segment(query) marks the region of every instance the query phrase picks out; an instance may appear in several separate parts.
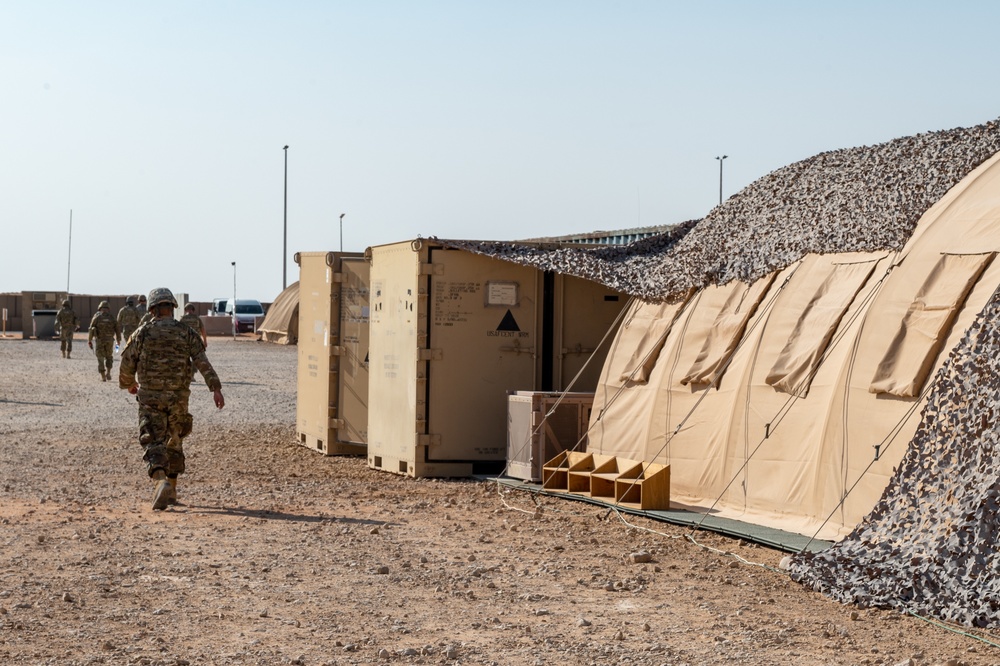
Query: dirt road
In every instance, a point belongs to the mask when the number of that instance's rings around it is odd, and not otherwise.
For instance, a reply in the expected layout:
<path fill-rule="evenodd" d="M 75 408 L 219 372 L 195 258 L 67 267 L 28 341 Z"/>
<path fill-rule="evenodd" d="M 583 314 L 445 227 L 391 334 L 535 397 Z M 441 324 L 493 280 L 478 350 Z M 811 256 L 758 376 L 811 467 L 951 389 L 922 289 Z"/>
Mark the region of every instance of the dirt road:
<path fill-rule="evenodd" d="M 414 480 L 370 469 L 363 458 L 326 458 L 295 443 L 295 349 L 243 339 L 210 339 L 209 354 L 224 383 L 227 407 L 219 413 L 203 383 L 191 395 L 196 428 L 186 443 L 188 470 L 179 487 L 180 506 L 154 514 L 135 433 L 135 402 L 114 383 L 103 383 L 82 339 L 69 362 L 60 358 L 58 343 L 15 339 L 0 339 L 0 662 L 7 664 L 525 664 L 960 664 L 1000 664 L 1000 648 L 900 613 L 844 607 L 790 581 L 777 567 L 783 553 L 702 532 L 690 538 L 689 530 L 633 517 L 609 517 L 592 505 L 499 490 L 494 483 L 464 480 Z M 648 551 L 652 561 L 633 564 L 631 554 Z"/>

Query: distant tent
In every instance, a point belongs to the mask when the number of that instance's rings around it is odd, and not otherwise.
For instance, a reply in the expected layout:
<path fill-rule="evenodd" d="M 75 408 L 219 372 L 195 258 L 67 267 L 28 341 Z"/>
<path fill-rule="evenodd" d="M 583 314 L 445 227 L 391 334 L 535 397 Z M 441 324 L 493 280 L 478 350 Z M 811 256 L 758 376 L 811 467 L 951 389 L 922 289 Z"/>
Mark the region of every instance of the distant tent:
<path fill-rule="evenodd" d="M 257 330 L 260 340 L 280 344 L 292 345 L 297 343 L 298 335 L 299 289 L 299 282 L 296 281 L 281 292 L 270 307 L 261 325 Z"/>

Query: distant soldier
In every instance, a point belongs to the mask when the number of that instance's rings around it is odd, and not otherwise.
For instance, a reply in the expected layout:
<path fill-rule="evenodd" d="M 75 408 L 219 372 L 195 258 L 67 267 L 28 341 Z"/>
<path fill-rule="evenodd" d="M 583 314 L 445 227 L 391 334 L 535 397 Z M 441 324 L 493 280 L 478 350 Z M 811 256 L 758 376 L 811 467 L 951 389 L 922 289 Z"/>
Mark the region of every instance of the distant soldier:
<path fill-rule="evenodd" d="M 135 305 L 135 297 L 129 296 L 126 300 L 126 305 L 120 309 L 117 315 L 117 322 L 120 328 L 123 340 L 127 341 L 138 327 L 142 316 Z"/>
<path fill-rule="evenodd" d="M 69 300 L 64 300 L 61 308 L 56 316 L 56 325 L 57 331 L 60 337 L 62 356 L 69 360 L 72 349 L 73 333 L 79 329 L 79 321 L 76 313 L 72 310 Z"/>
<path fill-rule="evenodd" d="M 110 304 L 106 300 L 100 302 L 97 313 L 93 317 L 91 321 L 88 336 L 88 346 L 95 351 L 97 358 L 99 371 L 103 381 L 111 380 L 111 371 L 113 363 L 114 346 L 116 342 L 121 344 L 121 331 L 115 318 L 110 313 Z M 97 345 L 95 350 L 94 341 L 96 337 Z"/>
<path fill-rule="evenodd" d="M 139 441 L 143 448 L 148 474 L 156 483 L 152 506 L 153 510 L 161 510 L 176 502 L 177 476 L 186 470 L 182 440 L 192 431 L 193 419 L 188 410 L 192 366 L 202 374 L 218 409 L 222 409 L 225 403 L 219 378 L 207 358 L 203 342 L 193 329 L 173 318 L 177 304 L 170 289 L 160 288 L 151 290 L 148 301 L 154 320 L 140 326 L 123 351 L 118 386 L 137 396 L 139 420 Z"/>
<path fill-rule="evenodd" d="M 200 335 L 206 348 L 207 348 L 207 333 L 203 322 L 200 317 L 196 314 L 196 308 L 194 304 L 188 303 L 185 307 L 185 314 L 181 317 L 180 322 L 188 325 Z"/>
<path fill-rule="evenodd" d="M 137 309 L 140 315 L 140 318 L 147 313 L 147 298 L 143 293 L 137 296 L 138 300 Z"/>

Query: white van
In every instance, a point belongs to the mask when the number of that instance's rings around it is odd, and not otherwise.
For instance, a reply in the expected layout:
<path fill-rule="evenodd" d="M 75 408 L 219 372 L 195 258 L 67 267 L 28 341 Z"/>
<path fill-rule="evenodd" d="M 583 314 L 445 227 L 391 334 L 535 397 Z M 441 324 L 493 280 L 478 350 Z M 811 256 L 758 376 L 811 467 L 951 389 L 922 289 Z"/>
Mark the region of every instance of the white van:
<path fill-rule="evenodd" d="M 259 301 L 251 299 L 235 299 L 236 309 L 235 315 L 239 332 L 249 331 L 254 332 L 256 318 L 264 316 L 265 312 L 263 306 Z M 231 299 L 225 303 L 225 313 L 229 315 L 233 315 L 233 304 Z"/>

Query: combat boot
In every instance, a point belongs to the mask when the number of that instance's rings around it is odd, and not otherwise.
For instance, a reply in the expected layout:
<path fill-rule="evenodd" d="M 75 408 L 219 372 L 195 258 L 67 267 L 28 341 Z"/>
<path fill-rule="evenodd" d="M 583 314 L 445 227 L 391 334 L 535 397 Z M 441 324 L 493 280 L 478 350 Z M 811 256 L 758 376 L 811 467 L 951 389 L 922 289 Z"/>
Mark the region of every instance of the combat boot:
<path fill-rule="evenodd" d="M 71 352 L 67 351 L 65 354 L 65 358 L 68 359 L 70 359 L 70 356 Z"/>
<path fill-rule="evenodd" d="M 152 478 L 156 484 L 152 506 L 153 510 L 159 511 L 165 509 L 169 503 L 169 498 L 172 488 L 170 483 L 166 476 L 165 472 L 161 469 L 154 472 Z"/>
<path fill-rule="evenodd" d="M 62 350 L 62 357 L 65 358 L 66 358 L 66 351 L 64 350 Z"/>
<path fill-rule="evenodd" d="M 178 503 L 177 499 L 176 492 L 178 477 L 174 476 L 175 477 L 168 477 L 167 480 L 170 486 L 167 498 L 167 505 L 177 505 Z"/>

